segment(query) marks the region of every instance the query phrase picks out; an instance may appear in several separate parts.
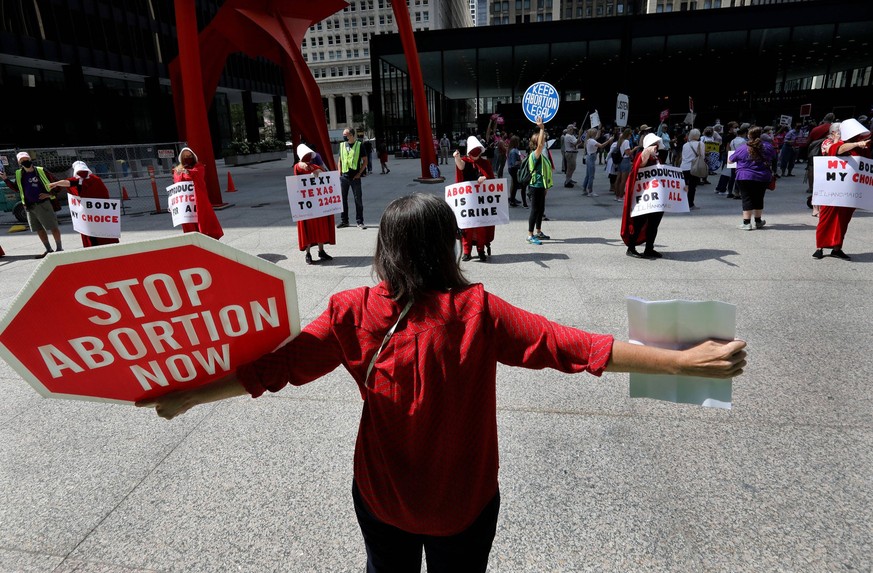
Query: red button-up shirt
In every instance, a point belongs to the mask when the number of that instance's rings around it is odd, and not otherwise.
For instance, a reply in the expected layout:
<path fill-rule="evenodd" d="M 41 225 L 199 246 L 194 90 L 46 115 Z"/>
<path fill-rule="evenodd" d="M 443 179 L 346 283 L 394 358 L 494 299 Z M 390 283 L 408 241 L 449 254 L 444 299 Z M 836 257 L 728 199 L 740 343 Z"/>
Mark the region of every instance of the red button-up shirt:
<path fill-rule="evenodd" d="M 403 308 L 393 301 L 384 283 L 374 288 L 358 288 L 333 295 L 327 310 L 284 347 L 238 370 L 239 378 L 252 397 L 283 388 L 286 384 L 301 385 L 317 379 L 343 364 L 357 384 L 365 403 L 355 449 L 354 478 L 367 507 L 379 520 L 412 533 L 446 536 L 461 532 L 471 524 L 497 491 L 498 453 L 496 411 L 496 363 L 535 369 L 551 368 L 570 373 L 586 371 L 599 376 L 610 358 L 613 338 L 563 326 L 508 304 L 477 284 L 417 300 L 377 360 L 368 387 L 364 383 L 369 363 Z"/>

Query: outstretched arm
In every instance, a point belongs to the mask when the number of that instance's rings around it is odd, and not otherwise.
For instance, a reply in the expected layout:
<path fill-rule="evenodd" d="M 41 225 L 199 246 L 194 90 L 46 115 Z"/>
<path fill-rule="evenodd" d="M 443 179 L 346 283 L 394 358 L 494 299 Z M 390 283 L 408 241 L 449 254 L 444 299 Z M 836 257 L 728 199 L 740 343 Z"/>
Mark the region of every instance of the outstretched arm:
<path fill-rule="evenodd" d="M 174 392 L 155 399 L 137 402 L 136 407 L 154 407 L 158 416 L 168 419 L 171 419 L 186 412 L 195 406 L 249 394 L 233 373 L 206 385 L 192 389 Z"/>
<path fill-rule="evenodd" d="M 683 351 L 662 349 L 615 341 L 612 348 L 612 353 L 606 367 L 606 371 L 647 373 L 654 374 L 667 374 L 713 378 L 730 378 L 741 374 L 746 364 L 745 342 L 740 340 L 725 342 L 711 340 Z"/>

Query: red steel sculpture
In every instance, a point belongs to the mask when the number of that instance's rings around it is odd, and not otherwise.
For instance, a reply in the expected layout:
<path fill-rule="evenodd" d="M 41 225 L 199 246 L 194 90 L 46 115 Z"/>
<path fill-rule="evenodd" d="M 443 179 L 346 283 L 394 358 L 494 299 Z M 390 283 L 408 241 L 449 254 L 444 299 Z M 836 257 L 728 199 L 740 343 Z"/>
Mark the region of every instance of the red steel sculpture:
<path fill-rule="evenodd" d="M 212 204 L 223 204 L 215 165 L 207 114 L 228 56 L 233 53 L 242 52 L 251 57 L 263 57 L 281 66 L 284 77 L 292 138 L 296 146 L 303 139 L 316 145 L 331 171 L 336 168 L 325 121 L 320 91 L 301 53 L 302 41 L 309 27 L 346 7 L 346 0 L 320 0 L 316 2 L 289 2 L 285 0 L 229 0 L 222 5 L 214 19 L 198 34 L 195 5 L 195 0 L 175 0 L 175 9 L 179 55 L 169 66 L 180 135 L 194 149 L 207 168 L 206 179 Z M 421 178 L 430 178 L 429 165 L 436 162 L 432 141 L 432 133 L 418 55 L 407 5 L 401 0 L 392 4 L 408 66 L 421 145 Z"/>

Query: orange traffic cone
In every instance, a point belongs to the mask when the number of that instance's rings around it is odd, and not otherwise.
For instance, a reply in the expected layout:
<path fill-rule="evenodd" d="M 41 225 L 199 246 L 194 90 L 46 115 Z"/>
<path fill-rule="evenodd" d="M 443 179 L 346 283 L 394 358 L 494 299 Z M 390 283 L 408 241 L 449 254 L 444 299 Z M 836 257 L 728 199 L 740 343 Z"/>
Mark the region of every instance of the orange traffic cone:
<path fill-rule="evenodd" d="M 122 190 L 122 199 L 123 201 L 127 201 L 131 199 L 130 198 L 127 191 L 126 190 L 126 189 L 123 185 Z"/>
<path fill-rule="evenodd" d="M 228 182 L 227 187 L 227 193 L 236 192 L 237 190 L 234 184 L 234 182 L 231 174 L 228 170 L 227 175 Z"/>
<path fill-rule="evenodd" d="M 5 252 L 3 250 L 1 246 L 0 249 L 0 257 L 1 257 L 5 256 Z"/>

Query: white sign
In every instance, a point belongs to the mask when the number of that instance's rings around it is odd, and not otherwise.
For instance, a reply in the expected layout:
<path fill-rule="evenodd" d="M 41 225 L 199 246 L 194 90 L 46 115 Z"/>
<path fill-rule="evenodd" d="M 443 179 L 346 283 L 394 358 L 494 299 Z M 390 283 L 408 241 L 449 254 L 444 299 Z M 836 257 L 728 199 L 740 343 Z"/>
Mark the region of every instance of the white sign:
<path fill-rule="evenodd" d="M 733 160 L 734 155 L 737 151 L 735 150 L 728 152 L 726 165 L 724 166 L 728 169 L 735 169 L 737 168 L 737 164 Z"/>
<path fill-rule="evenodd" d="M 598 111 L 596 110 L 592 113 L 590 117 L 591 123 L 591 127 L 594 128 L 598 127 L 602 124 L 601 123 Z"/>
<path fill-rule="evenodd" d="M 690 113 L 687 113 L 684 119 L 683 123 L 690 125 L 693 125 L 696 117 L 696 114 L 692 112 L 688 112 Z"/>
<path fill-rule="evenodd" d="M 73 227 L 76 232 L 86 236 L 102 238 L 119 238 L 121 233 L 120 219 L 121 215 L 121 201 L 114 199 L 104 199 L 84 198 L 71 194 L 67 194 L 68 202 Z"/>
<path fill-rule="evenodd" d="M 509 213 L 508 196 L 509 186 L 507 179 L 489 179 L 480 184 L 476 181 L 462 182 L 445 186 L 445 196 L 447 204 L 453 209 L 460 229 L 465 229 L 485 226 L 509 224 Z"/>
<path fill-rule="evenodd" d="M 2 166 L 8 166 L 9 164 L 9 160 L 7 156 L 0 156 L 0 164 L 2 164 Z"/>
<path fill-rule="evenodd" d="M 615 121 L 617 126 L 625 128 L 628 122 L 629 110 L 629 101 L 627 95 L 619 93 L 617 99 Z"/>
<path fill-rule="evenodd" d="M 522 99 L 523 112 L 529 121 L 536 123 L 536 117 L 542 117 L 543 123 L 546 123 L 555 117 L 559 106 L 559 95 L 557 90 L 550 84 L 546 82 L 537 82 L 529 87 L 525 92 Z"/>
<path fill-rule="evenodd" d="M 630 342 L 647 346 L 677 350 L 687 349 L 710 339 L 723 340 L 733 340 L 736 335 L 736 306 L 727 303 L 712 301 L 646 301 L 636 298 L 627 298 Z M 686 376 L 660 375 L 631 373 L 630 377 L 629 394 L 632 398 L 641 397 L 720 408 L 732 408 L 732 380 Z"/>
<path fill-rule="evenodd" d="M 293 221 L 297 222 L 341 213 L 343 209 L 340 182 L 340 171 L 330 171 L 317 174 L 295 175 L 286 177 L 286 187 Z"/>
<path fill-rule="evenodd" d="M 175 156 L 175 149 L 157 149 L 158 159 L 173 159 Z"/>
<path fill-rule="evenodd" d="M 687 197 L 687 193 L 684 187 L 684 177 L 681 169 L 667 165 L 660 164 L 652 166 L 640 168 L 637 173 L 637 178 L 634 184 L 631 217 L 657 212 L 690 212 Z"/>
<path fill-rule="evenodd" d="M 198 218 L 196 210 L 196 198 L 194 188 L 194 183 L 191 181 L 184 181 L 168 186 L 166 189 L 169 194 L 168 201 L 168 209 L 172 215 L 173 223 L 174 227 L 184 224 L 198 222 Z"/>
<path fill-rule="evenodd" d="M 780 125 L 783 126 L 791 126 L 792 124 L 792 116 L 788 115 L 781 115 L 780 118 Z"/>
<path fill-rule="evenodd" d="M 850 207 L 873 211 L 873 160 L 860 157 L 820 157 L 813 158 L 814 176 L 814 186 L 812 200 L 812 204 L 819 205 Z"/>

